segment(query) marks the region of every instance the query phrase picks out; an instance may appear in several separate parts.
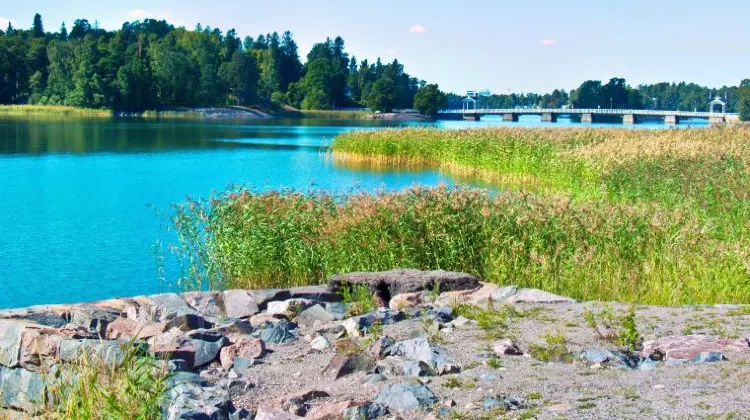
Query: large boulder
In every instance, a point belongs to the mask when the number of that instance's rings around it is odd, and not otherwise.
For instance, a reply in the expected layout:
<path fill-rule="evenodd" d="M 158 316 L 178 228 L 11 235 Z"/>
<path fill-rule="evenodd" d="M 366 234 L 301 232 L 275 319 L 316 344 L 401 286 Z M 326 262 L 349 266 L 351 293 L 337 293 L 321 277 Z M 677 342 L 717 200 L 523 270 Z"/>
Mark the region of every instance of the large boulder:
<path fill-rule="evenodd" d="M 375 402 L 386 407 L 390 410 L 397 412 L 413 412 L 423 408 L 428 407 L 438 402 L 438 398 L 425 386 L 419 383 L 399 383 L 384 387 L 376 397 Z"/>
<path fill-rule="evenodd" d="M 329 291 L 337 291 L 346 286 L 359 285 L 367 286 L 371 293 L 384 295 L 390 297 L 405 293 L 411 293 L 430 290 L 452 291 L 456 290 L 477 289 L 480 285 L 479 279 L 469 274 L 463 273 L 440 271 L 424 271 L 412 269 L 401 269 L 382 272 L 374 272 L 352 273 L 332 276 L 329 280 L 328 287 Z"/>
<path fill-rule="evenodd" d="M 165 416 L 167 420 L 192 420 L 196 419 L 205 420 L 230 420 L 230 415 L 234 409 L 228 389 L 221 387 L 202 387 L 193 383 L 183 383 L 176 386 L 170 390 L 169 401 L 169 405 L 166 411 Z"/>
<path fill-rule="evenodd" d="M 263 357 L 265 353 L 265 344 L 261 339 L 238 337 L 233 339 L 230 345 L 221 349 L 220 356 L 220 361 L 223 368 L 228 370 L 232 367 L 236 358 L 251 359 L 258 359 Z"/>
<path fill-rule="evenodd" d="M 347 375 L 357 372 L 368 372 L 375 368 L 376 360 L 366 353 L 361 353 L 347 356 L 338 354 L 334 356 L 323 372 L 324 375 L 329 376 L 335 380 Z"/>
<path fill-rule="evenodd" d="M 329 323 L 335 320 L 335 315 L 327 311 L 320 305 L 314 305 L 302 311 L 294 320 L 298 325 L 309 326 L 315 325 L 316 323 L 323 324 Z"/>
<path fill-rule="evenodd" d="M 122 364 L 125 358 L 121 343 L 117 341 L 90 339 L 82 339 L 78 340 L 72 339 L 66 339 L 61 341 L 59 349 L 59 357 L 61 361 L 68 363 L 73 363 L 78 361 L 82 358 L 92 358 L 96 361 L 102 362 L 109 366 L 118 366 Z"/>
<path fill-rule="evenodd" d="M 388 350 L 387 354 L 391 356 L 399 356 L 409 360 L 423 362 L 434 372 L 438 374 L 451 373 L 456 372 L 458 368 L 452 361 L 449 356 L 448 351 L 443 347 L 430 343 L 425 338 L 417 338 L 398 342 L 392 346 Z"/>
<path fill-rule="evenodd" d="M 44 407 L 45 392 L 46 388 L 44 375 L 19 368 L 18 369 L 0 368 L 0 407 L 22 412 L 28 415 L 33 415 L 40 414 Z"/>
<path fill-rule="evenodd" d="M 644 342 L 641 356 L 648 358 L 654 358 L 661 356 L 665 361 L 674 360 L 685 360 L 700 359 L 701 353 L 716 352 L 726 352 L 739 351 L 746 352 L 750 351 L 750 343 L 748 339 L 731 339 L 705 335 L 689 335 L 687 336 L 670 336 Z"/>

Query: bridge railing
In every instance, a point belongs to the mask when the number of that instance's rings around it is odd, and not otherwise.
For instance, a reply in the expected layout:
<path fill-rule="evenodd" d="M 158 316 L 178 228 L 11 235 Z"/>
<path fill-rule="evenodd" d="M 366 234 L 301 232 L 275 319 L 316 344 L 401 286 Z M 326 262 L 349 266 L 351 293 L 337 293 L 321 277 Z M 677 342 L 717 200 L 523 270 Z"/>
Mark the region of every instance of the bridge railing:
<path fill-rule="evenodd" d="M 714 116 L 732 116 L 738 114 L 730 113 L 721 113 L 703 112 L 683 111 L 649 110 L 609 109 L 557 108 L 533 108 L 515 109 L 517 108 L 503 109 L 479 108 L 477 109 L 470 109 L 444 110 L 439 113 L 467 114 L 479 114 L 488 115 L 495 114 L 499 115 L 503 114 L 536 115 L 548 113 L 572 115 L 588 114 L 603 115 L 629 115 L 652 116 L 661 116 L 696 117 L 706 118 Z"/>

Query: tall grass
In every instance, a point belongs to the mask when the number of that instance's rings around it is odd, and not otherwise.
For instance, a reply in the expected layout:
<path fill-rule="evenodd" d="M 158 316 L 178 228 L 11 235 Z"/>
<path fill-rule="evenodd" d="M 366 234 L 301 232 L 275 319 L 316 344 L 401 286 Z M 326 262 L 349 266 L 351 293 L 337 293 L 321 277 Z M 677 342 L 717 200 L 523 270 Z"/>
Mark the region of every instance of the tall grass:
<path fill-rule="evenodd" d="M 442 269 L 470 272 L 492 282 L 539 288 L 585 300 L 612 300 L 670 305 L 690 303 L 746 302 L 750 297 L 750 130 L 735 128 L 696 130 L 546 129 L 513 128 L 446 131 L 422 128 L 346 133 L 334 139 L 332 157 L 341 164 L 406 168 L 437 167 L 457 175 L 488 180 L 501 189 L 501 194 L 462 188 L 414 188 L 398 192 L 334 196 L 324 192 L 306 194 L 290 191 L 262 194 L 247 190 L 233 190 L 209 201 L 190 202 L 176 207 L 174 219 L 181 241 L 174 250 L 185 266 L 184 287 L 241 288 L 276 287 L 323 282 L 328 275 L 341 272 L 403 268 Z"/>
<path fill-rule="evenodd" d="M 355 271 L 383 270 L 404 267 L 453 270 L 472 273 L 492 282 L 539 288 L 581 299 L 599 299 L 661 304 L 744 302 L 750 297 L 750 252 L 746 241 L 724 241 L 711 237 L 706 225 L 692 213 L 616 203 L 603 199 L 580 202 L 564 198 L 511 193 L 494 196 L 483 190 L 441 187 L 413 188 L 397 193 L 360 194 L 337 196 L 321 193 L 234 191 L 212 201 L 194 202 L 179 207 L 174 220 L 181 233 L 184 246 L 178 250 L 188 270 L 186 278 L 197 280 L 196 273 L 213 288 L 245 288 L 282 287 L 323 282 L 330 274 Z M 192 282 L 194 288 L 206 285 Z"/>
<path fill-rule="evenodd" d="M 299 113 L 305 118 L 316 119 L 325 119 L 348 120 L 371 119 L 373 115 L 373 113 L 369 111 L 355 110 L 356 111 L 336 110 L 303 110 Z"/>
<path fill-rule="evenodd" d="M 63 365 L 54 375 L 50 374 L 48 411 L 43 418 L 54 420 L 95 420 L 118 419 L 150 420 L 162 417 L 162 404 L 164 400 L 169 376 L 165 369 L 159 366 L 153 357 L 143 353 L 138 345 L 132 342 L 124 348 L 125 359 L 120 364 L 108 363 L 98 357 L 82 353 L 75 362 L 69 365 Z"/>
<path fill-rule="evenodd" d="M 41 116 L 64 117 L 96 117 L 107 118 L 112 117 L 112 111 L 104 109 L 95 109 L 81 108 L 66 106 L 40 105 L 0 105 L 0 116 Z"/>

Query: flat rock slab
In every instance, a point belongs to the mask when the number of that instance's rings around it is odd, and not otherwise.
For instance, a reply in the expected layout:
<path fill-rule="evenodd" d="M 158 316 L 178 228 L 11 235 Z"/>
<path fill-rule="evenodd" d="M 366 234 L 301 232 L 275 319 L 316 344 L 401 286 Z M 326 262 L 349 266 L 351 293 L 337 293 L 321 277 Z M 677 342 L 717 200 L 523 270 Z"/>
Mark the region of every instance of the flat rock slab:
<path fill-rule="evenodd" d="M 719 338 L 714 336 L 702 335 L 690 335 L 686 336 L 670 336 L 644 342 L 644 348 L 642 351 L 642 357 L 650 357 L 657 353 L 663 355 L 665 360 L 685 360 L 700 359 L 701 353 L 716 352 L 743 351 L 750 351 L 750 343 L 748 339 L 735 339 Z"/>
<path fill-rule="evenodd" d="M 329 291 L 335 292 L 348 285 L 365 285 L 373 294 L 386 292 L 388 296 L 394 296 L 405 293 L 411 293 L 429 290 L 453 291 L 458 290 L 477 289 L 480 285 L 479 279 L 469 274 L 443 271 L 425 271 L 410 269 L 401 269 L 381 272 L 352 273 L 332 276 L 329 280 L 328 287 Z"/>
<path fill-rule="evenodd" d="M 384 406 L 393 411 L 400 412 L 413 412 L 425 407 L 430 406 L 438 402 L 437 397 L 428 388 L 421 384 L 415 383 L 400 383 L 384 387 L 376 397 L 375 402 Z"/>

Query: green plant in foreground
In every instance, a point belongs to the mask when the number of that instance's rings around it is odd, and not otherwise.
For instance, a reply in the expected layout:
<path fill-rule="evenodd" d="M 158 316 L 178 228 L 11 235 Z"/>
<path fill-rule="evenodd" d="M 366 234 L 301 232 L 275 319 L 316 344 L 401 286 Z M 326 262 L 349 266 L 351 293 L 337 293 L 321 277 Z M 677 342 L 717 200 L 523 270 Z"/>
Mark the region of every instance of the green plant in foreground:
<path fill-rule="evenodd" d="M 161 408 L 170 375 L 152 356 L 145 354 L 137 343 L 131 342 L 123 347 L 124 358 L 121 364 L 108 363 L 99 357 L 82 353 L 74 363 L 64 366 L 58 371 L 50 374 L 48 390 L 49 400 L 47 404 L 50 408 L 48 418 L 58 420 L 98 420 L 123 419 L 148 420 L 161 418 L 162 413 Z"/>
<path fill-rule="evenodd" d="M 377 306 L 375 302 L 374 296 L 365 285 L 350 285 L 346 284 L 339 288 L 338 292 L 342 297 L 342 303 L 347 304 L 347 316 L 357 316 L 365 314 L 375 310 Z"/>
<path fill-rule="evenodd" d="M 559 332 L 555 334 L 548 332 L 539 337 L 544 340 L 544 344 L 534 343 L 530 344 L 529 351 L 532 357 L 545 362 L 562 362 L 567 363 L 572 361 L 572 357 L 567 345 L 567 339 L 563 334 Z"/>
<path fill-rule="evenodd" d="M 641 342 L 641 336 L 637 329 L 635 307 L 631 304 L 627 313 L 619 317 L 614 312 L 611 306 L 605 303 L 602 309 L 597 313 L 588 310 L 584 310 L 584 318 L 587 324 L 597 335 L 600 339 L 610 341 L 632 352 L 636 351 Z"/>

